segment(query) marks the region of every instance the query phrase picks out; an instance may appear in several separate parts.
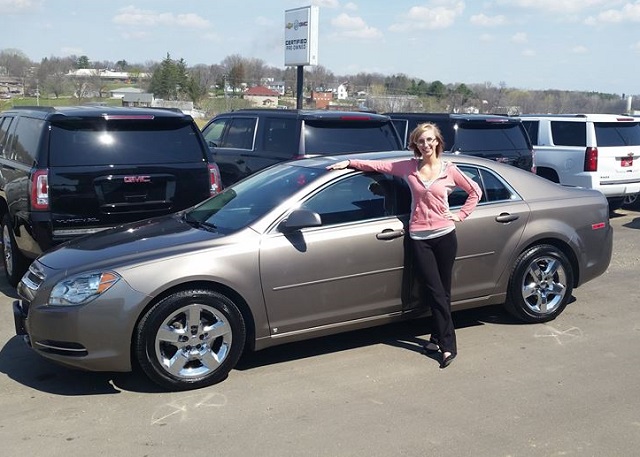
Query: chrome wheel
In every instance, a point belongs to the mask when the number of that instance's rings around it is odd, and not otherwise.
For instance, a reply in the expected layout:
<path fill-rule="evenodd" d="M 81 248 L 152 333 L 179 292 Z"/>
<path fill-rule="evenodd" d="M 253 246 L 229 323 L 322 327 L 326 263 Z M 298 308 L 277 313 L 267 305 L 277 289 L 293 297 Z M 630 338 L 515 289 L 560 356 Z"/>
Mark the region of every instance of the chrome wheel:
<path fill-rule="evenodd" d="M 189 378 L 205 376 L 216 370 L 227 357 L 233 341 L 233 335 L 231 327 L 224 315 L 214 308 L 200 304 L 192 304 L 179 309 L 168 317 L 161 325 L 156 335 L 155 344 L 155 353 L 161 366 L 174 376 L 182 378 Z"/>
<path fill-rule="evenodd" d="M 522 287 L 522 298 L 532 312 L 540 314 L 546 314 L 553 313 L 560 306 L 564 299 L 567 289 L 567 275 L 563 265 L 558 259 L 546 256 L 535 259 L 529 266 L 523 278 Z"/>
<path fill-rule="evenodd" d="M 183 390 L 203 387 L 222 381 L 234 367 L 243 351 L 246 337 L 245 323 L 242 314 L 237 307 L 229 298 L 215 291 L 204 289 L 191 289 L 175 292 L 153 305 L 141 319 L 137 327 L 133 346 L 137 361 L 147 376 L 156 383 L 171 390 Z"/>
<path fill-rule="evenodd" d="M 521 254 L 516 261 L 510 277 L 505 305 L 508 311 L 521 320 L 527 322 L 544 322 L 554 319 L 564 310 L 572 295 L 574 277 L 572 264 L 561 250 L 551 245 L 538 245 L 530 248 Z"/>

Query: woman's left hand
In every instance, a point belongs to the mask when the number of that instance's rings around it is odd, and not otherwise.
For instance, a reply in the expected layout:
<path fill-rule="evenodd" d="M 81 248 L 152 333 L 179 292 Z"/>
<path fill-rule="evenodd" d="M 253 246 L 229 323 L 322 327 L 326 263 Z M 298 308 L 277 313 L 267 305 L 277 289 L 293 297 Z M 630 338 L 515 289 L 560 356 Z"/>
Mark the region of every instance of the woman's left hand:
<path fill-rule="evenodd" d="M 460 222 L 461 220 L 458 215 L 450 212 L 447 212 L 444 217 L 455 222 Z"/>

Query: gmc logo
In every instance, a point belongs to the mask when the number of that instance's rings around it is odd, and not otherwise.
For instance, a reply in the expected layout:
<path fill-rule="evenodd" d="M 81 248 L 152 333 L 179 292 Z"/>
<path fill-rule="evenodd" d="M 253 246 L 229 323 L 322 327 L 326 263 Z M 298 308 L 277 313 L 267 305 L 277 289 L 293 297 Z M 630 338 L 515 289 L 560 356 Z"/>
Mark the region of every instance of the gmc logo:
<path fill-rule="evenodd" d="M 151 177 L 149 176 L 125 176 L 123 179 L 125 184 L 126 183 L 146 183 L 151 182 Z"/>

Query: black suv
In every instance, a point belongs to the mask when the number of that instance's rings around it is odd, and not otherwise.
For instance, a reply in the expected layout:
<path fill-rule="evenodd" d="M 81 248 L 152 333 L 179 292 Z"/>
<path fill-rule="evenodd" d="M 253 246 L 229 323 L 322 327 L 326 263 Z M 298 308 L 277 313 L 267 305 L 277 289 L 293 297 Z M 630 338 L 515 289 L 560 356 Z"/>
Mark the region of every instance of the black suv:
<path fill-rule="evenodd" d="M 402 149 L 402 145 L 389 117 L 372 113 L 318 110 L 244 109 L 217 115 L 203 128 L 204 137 L 221 172 L 223 185 L 228 186 L 245 177 L 275 163 L 311 155 L 325 155 L 352 152 L 381 151 Z"/>
<path fill-rule="evenodd" d="M 29 261 L 58 243 L 120 224 L 166 214 L 192 206 L 219 191 L 220 177 L 216 165 L 208 160 L 208 151 L 201 133 L 191 116 L 173 110 L 85 106 L 70 107 L 17 107 L 0 113 L 0 217 L 2 226 L 3 258 L 7 280 L 15 286 L 28 266 Z"/>
<path fill-rule="evenodd" d="M 520 119 L 496 115 L 471 114 L 427 113 L 416 113 L 397 112 L 385 114 L 391 118 L 406 148 L 410 133 L 420 123 L 431 122 L 437 125 L 440 129 L 444 138 L 446 152 L 459 153 L 487 158 L 510 164 L 529 171 L 535 172 L 533 148 Z"/>

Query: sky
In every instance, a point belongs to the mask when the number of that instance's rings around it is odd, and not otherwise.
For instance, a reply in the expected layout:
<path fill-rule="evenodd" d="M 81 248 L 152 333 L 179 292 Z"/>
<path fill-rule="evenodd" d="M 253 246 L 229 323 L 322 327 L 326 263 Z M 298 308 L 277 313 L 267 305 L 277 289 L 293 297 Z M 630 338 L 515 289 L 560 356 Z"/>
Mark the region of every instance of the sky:
<path fill-rule="evenodd" d="M 363 72 L 387 75 L 401 74 L 428 82 L 504 85 L 525 90 L 571 90 L 640 96 L 640 0 L 287 0 L 0 0 L 0 49 L 18 49 L 36 63 L 47 57 L 86 56 L 92 61 L 160 62 L 169 54 L 173 60 L 184 59 L 188 66 L 218 64 L 229 55 L 261 59 L 268 65 L 284 68 L 285 11 L 311 5 L 319 6 L 318 64 L 337 75 L 353 75 Z"/>

